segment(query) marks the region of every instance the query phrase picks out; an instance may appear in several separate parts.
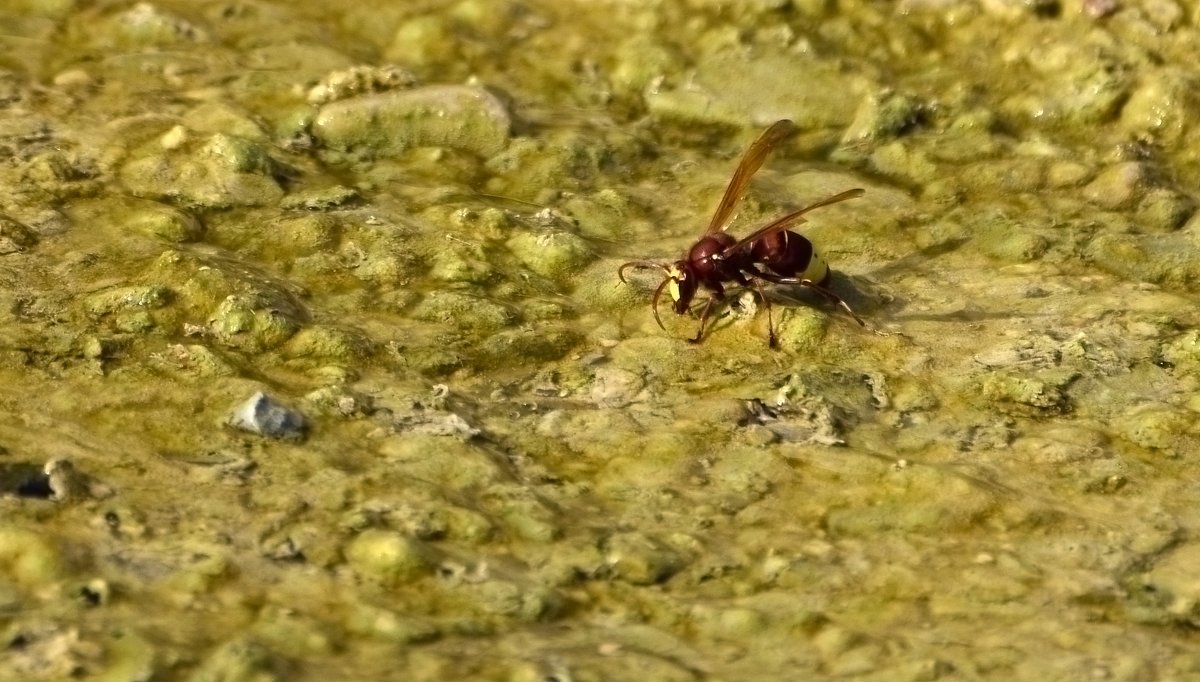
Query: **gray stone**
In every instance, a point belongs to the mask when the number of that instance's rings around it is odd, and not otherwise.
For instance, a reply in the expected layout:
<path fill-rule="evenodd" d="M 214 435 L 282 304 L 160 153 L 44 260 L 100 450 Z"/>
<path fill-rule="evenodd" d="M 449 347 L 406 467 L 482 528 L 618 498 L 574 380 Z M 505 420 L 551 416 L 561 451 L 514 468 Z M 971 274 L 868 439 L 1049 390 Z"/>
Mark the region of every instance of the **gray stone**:
<path fill-rule="evenodd" d="M 306 419 L 301 413 L 277 402 L 260 390 L 237 409 L 229 420 L 230 425 L 241 430 L 276 439 L 302 439 L 307 431 Z"/>

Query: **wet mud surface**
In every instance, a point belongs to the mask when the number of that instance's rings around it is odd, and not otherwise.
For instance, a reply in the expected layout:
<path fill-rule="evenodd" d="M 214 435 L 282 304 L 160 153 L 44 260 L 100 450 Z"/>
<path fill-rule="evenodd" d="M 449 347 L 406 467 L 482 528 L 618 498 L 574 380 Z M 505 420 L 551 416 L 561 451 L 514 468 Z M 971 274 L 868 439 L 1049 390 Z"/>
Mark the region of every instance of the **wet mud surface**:
<path fill-rule="evenodd" d="M 1200 677 L 1196 459 L 1200 438 L 1196 126 L 1197 7 L 1172 0 L 1004 3 L 770 1 L 368 3 L 334 12 L 321 3 L 19 1 L 0 10 L 0 510 L 0 678 L 38 680 L 696 680 L 801 679 L 930 680 L 1180 680 Z M 857 186 L 864 196 L 812 212 L 800 226 L 835 270 L 831 288 L 867 321 L 865 327 L 804 287 L 768 287 L 780 347 L 769 349 L 763 301 L 734 289 L 701 344 L 687 343 L 699 322 L 661 302 L 662 330 L 649 305 L 663 275 L 651 268 L 617 280 L 623 261 L 673 262 L 700 236 L 743 150 L 769 123 L 788 117 L 799 129 L 768 158 L 728 231 L 741 236 L 791 210 Z"/>

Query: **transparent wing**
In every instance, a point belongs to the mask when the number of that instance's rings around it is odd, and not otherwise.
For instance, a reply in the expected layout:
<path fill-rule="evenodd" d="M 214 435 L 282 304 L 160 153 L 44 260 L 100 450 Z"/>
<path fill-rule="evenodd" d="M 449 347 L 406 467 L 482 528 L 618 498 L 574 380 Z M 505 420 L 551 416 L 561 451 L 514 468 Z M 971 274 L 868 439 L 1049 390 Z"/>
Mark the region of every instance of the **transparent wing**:
<path fill-rule="evenodd" d="M 748 148 L 738 165 L 706 231 L 707 234 L 724 230 L 737 204 L 744 194 L 750 180 L 763 163 L 771 150 L 795 131 L 796 127 L 790 120 L 784 119 L 776 122 L 766 129 Z"/>
<path fill-rule="evenodd" d="M 722 251 L 722 257 L 727 257 L 738 251 L 757 240 L 785 229 L 797 223 L 804 221 L 803 216 L 814 209 L 861 196 L 866 192 L 861 187 L 845 191 L 822 200 L 782 217 L 748 235 Z"/>

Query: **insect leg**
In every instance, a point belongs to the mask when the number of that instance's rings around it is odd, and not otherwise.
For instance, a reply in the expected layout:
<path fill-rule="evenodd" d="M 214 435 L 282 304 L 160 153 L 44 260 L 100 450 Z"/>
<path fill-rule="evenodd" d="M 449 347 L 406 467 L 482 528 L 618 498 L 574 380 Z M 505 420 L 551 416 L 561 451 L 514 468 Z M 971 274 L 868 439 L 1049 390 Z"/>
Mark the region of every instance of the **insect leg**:
<path fill-rule="evenodd" d="M 859 315 L 855 313 L 851 307 L 839 296 L 830 290 L 815 283 L 810 280 L 804 279 L 797 282 L 799 285 L 808 287 L 813 289 L 830 301 L 837 304 L 843 309 L 862 326 L 866 327 L 865 323 Z"/>
<path fill-rule="evenodd" d="M 832 291 L 810 280 L 790 277 L 784 277 L 761 271 L 755 270 L 754 275 L 772 283 L 804 286 L 812 289 L 829 301 L 836 304 L 843 309 L 862 326 L 866 326 L 864 321 L 842 298 Z"/>
<path fill-rule="evenodd" d="M 692 343 L 699 343 L 702 339 L 705 326 L 715 304 L 725 300 L 725 289 L 720 283 L 712 282 L 707 285 L 711 289 L 710 297 L 706 303 L 701 314 L 700 326 L 695 337 L 688 340 Z"/>
<path fill-rule="evenodd" d="M 770 348 L 777 348 L 777 339 L 774 331 L 772 314 L 770 302 L 762 285 L 760 280 L 756 278 L 752 280 L 755 289 L 757 290 L 767 312 L 768 320 L 768 344 Z"/>
<path fill-rule="evenodd" d="M 659 327 L 664 331 L 667 331 L 661 320 L 658 310 L 659 300 L 664 290 L 668 285 L 671 280 L 669 278 L 665 278 L 656 289 L 653 295 L 651 304 L 654 318 Z"/>
<path fill-rule="evenodd" d="M 694 337 L 687 339 L 692 343 L 697 344 L 701 342 L 703 335 L 705 326 L 714 305 L 719 299 L 715 294 L 708 299 L 701 314 L 699 329 Z"/>

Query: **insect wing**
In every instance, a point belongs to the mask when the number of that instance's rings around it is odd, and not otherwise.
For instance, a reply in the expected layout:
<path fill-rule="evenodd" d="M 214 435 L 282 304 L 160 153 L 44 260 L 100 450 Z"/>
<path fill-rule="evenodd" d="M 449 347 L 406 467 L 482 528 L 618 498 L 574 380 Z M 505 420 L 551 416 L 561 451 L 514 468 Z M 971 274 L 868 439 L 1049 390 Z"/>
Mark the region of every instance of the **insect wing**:
<path fill-rule="evenodd" d="M 766 129 L 748 148 L 738 165 L 705 233 L 719 232 L 725 228 L 736 206 L 743 195 L 752 177 L 762 165 L 771 150 L 795 131 L 796 127 L 790 120 L 784 119 L 776 122 Z"/>
<path fill-rule="evenodd" d="M 840 193 L 810 205 L 780 218 L 748 235 L 722 251 L 722 257 L 727 257 L 737 252 L 753 242 L 783 230 L 799 222 L 803 222 L 803 216 L 814 209 L 864 195 L 865 190 L 861 188 L 854 188 Z"/>

